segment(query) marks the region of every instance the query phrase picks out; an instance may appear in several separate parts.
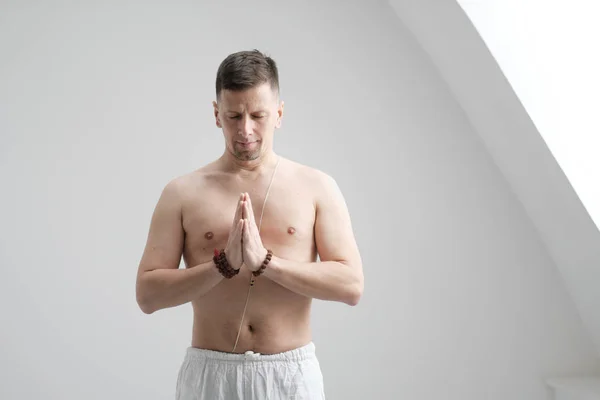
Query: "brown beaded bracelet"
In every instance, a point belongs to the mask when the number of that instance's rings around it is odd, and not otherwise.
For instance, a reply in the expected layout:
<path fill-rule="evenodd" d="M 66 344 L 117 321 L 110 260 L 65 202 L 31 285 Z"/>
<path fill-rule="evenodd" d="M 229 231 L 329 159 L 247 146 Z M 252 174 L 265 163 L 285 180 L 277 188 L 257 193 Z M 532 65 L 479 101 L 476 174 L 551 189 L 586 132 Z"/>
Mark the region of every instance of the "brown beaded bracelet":
<path fill-rule="evenodd" d="M 213 260 L 216 266 L 219 271 L 225 278 L 230 279 L 239 273 L 239 269 L 234 269 L 229 263 L 226 257 L 224 249 L 220 251 L 215 248 Z"/>
<path fill-rule="evenodd" d="M 273 254 L 271 250 L 267 249 L 267 254 L 261 266 L 258 270 L 252 272 L 252 274 L 256 277 L 262 274 L 271 260 Z"/>

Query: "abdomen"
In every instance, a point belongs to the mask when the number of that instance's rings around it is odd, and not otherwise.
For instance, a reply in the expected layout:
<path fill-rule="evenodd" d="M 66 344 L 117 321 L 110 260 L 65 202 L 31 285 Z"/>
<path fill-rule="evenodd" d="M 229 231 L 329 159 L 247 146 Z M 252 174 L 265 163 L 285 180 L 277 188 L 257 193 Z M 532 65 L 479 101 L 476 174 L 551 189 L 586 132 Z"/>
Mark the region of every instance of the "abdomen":
<path fill-rule="evenodd" d="M 310 317 L 311 299 L 297 294 L 264 277 L 258 277 L 251 291 L 244 319 L 235 352 L 240 353 L 250 350 L 264 354 L 270 354 L 290 350 L 301 346 L 311 341 Z M 192 346 L 220 351 L 231 352 L 236 341 L 249 286 L 250 275 L 248 271 L 243 271 L 231 281 L 223 281 L 202 298 L 194 302 L 194 322 Z"/>

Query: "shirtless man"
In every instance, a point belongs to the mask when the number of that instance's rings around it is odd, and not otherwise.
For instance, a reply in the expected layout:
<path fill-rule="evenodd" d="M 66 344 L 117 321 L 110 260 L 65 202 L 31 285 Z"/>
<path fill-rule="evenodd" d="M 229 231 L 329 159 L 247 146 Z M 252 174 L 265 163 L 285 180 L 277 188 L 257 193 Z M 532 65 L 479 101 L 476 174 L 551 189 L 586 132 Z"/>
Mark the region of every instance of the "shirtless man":
<path fill-rule="evenodd" d="M 220 158 L 197 170 L 173 179 L 164 188 L 153 213 L 146 245 L 139 267 L 136 285 L 137 302 L 146 314 L 191 302 L 194 314 L 192 340 L 178 374 L 176 399 L 325 399 L 323 380 L 311 336 L 310 311 L 312 298 L 357 305 L 363 290 L 362 262 L 354 237 L 349 214 L 344 198 L 334 179 L 320 171 L 281 157 L 273 151 L 274 130 L 281 125 L 284 103 L 280 101 L 277 65 L 272 59 L 255 50 L 231 54 L 219 66 L 216 82 L 217 101 L 213 102 L 216 125 L 223 130 L 226 148 Z M 186 268 L 178 269 L 182 255 Z"/>

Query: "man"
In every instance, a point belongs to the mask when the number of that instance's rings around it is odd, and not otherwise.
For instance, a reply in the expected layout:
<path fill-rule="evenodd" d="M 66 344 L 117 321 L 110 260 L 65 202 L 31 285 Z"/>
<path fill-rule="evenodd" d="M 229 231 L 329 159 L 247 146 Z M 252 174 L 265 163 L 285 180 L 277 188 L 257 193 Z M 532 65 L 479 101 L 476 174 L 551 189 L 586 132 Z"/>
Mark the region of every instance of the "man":
<path fill-rule="evenodd" d="M 137 302 L 145 314 L 191 302 L 194 314 L 192 340 L 178 375 L 176 399 L 324 399 L 324 384 L 311 336 L 310 311 L 313 298 L 356 305 L 363 292 L 362 262 L 355 240 L 345 200 L 334 179 L 322 172 L 279 156 L 273 150 L 274 131 L 281 126 L 284 105 L 279 97 L 278 67 L 272 59 L 255 50 L 230 54 L 218 68 L 216 82 L 216 100 L 213 104 L 216 124 L 224 133 L 225 149 L 221 157 L 197 170 L 174 179 L 165 186 L 153 214 L 146 245 L 139 267 L 136 286 Z M 186 265 L 185 269 L 178 268 L 182 255 Z"/>

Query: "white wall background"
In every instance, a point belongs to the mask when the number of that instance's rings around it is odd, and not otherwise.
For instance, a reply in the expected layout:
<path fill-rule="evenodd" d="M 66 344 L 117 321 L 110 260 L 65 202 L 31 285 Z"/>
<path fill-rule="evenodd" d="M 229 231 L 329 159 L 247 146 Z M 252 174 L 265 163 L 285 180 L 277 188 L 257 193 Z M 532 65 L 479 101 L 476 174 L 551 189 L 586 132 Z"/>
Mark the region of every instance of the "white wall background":
<path fill-rule="evenodd" d="M 600 294 L 598 287 L 600 276 L 600 187 L 598 178 L 600 174 L 600 125 L 595 111 L 600 103 L 594 98 L 600 89 L 600 58 L 595 50 L 600 28 L 595 22 L 600 16 L 600 3 L 580 0 L 568 2 L 555 0 L 543 2 L 536 0 L 515 1 L 485 0 L 460 1 L 481 38 L 478 42 L 465 40 L 466 33 L 473 34 L 471 22 L 465 23 L 460 42 L 463 49 L 480 54 L 477 61 L 471 56 L 468 67 L 462 67 L 459 74 L 450 65 L 463 58 L 454 56 L 452 62 L 436 55 L 438 66 L 446 71 L 445 82 L 455 81 L 453 91 L 482 137 L 487 137 L 488 147 L 496 162 L 509 179 L 543 238 L 579 311 L 587 331 L 595 342 L 596 353 L 600 354 Z M 490 63 L 502 69 L 502 79 L 483 78 L 491 72 Z M 494 108 L 497 119 L 480 117 L 490 105 Z M 453 36 L 444 35 L 445 40 L 456 44 L 461 33 L 455 31 Z M 477 97 L 476 92 L 495 93 L 485 101 Z M 491 55 L 486 51 L 474 51 L 477 45 L 488 48 Z M 444 21 L 454 20 L 446 10 Z M 502 146 L 500 137 L 513 146 Z M 438 37 L 436 46 L 445 46 Z M 476 86 L 478 91 L 468 90 Z"/>
<path fill-rule="evenodd" d="M 216 67 L 228 53 L 256 47 L 272 55 L 279 64 L 286 115 L 275 146 L 278 153 L 333 174 L 345 193 L 364 260 L 367 289 L 358 307 L 315 301 L 314 336 L 330 399 L 508 399 L 545 399 L 544 376 L 599 370 L 593 349 L 552 262 L 525 213 L 432 64 L 386 4 L 365 1 L 291 4 L 270 1 L 259 4 L 240 2 L 233 5 L 176 3 L 63 4 L 3 3 L 0 19 L 0 179 L 2 183 L 0 247 L 0 314 L 4 316 L 0 333 L 0 399 L 35 399 L 173 398 L 177 372 L 191 333 L 191 307 L 187 305 L 144 316 L 135 304 L 135 276 L 154 205 L 166 181 L 216 158 L 222 151 L 221 133 L 213 125 L 211 105 Z"/>
<path fill-rule="evenodd" d="M 597 99 L 597 94 L 600 90 L 600 58 L 597 51 L 600 26 L 596 23 L 600 15 L 600 2 L 586 0 L 458 0 L 488 47 L 539 130 L 546 143 L 561 166 L 596 225 L 600 228 L 600 160 L 596 157 L 600 150 L 600 123 L 596 114 L 600 103 Z"/>
<path fill-rule="evenodd" d="M 428 55 L 464 112 L 515 195 L 523 206 L 556 266 L 565 285 L 578 310 L 587 332 L 595 343 L 596 354 L 600 354 L 600 293 L 597 289 L 597 283 L 600 279 L 600 233 L 558 162 L 554 157 L 494 58 L 494 45 L 490 51 L 457 3 L 450 1 L 428 0 L 389 0 L 402 24 L 408 27 L 421 47 Z M 583 100 L 579 98 L 573 101 L 579 103 Z M 527 63 L 527 58 L 521 61 Z"/>

